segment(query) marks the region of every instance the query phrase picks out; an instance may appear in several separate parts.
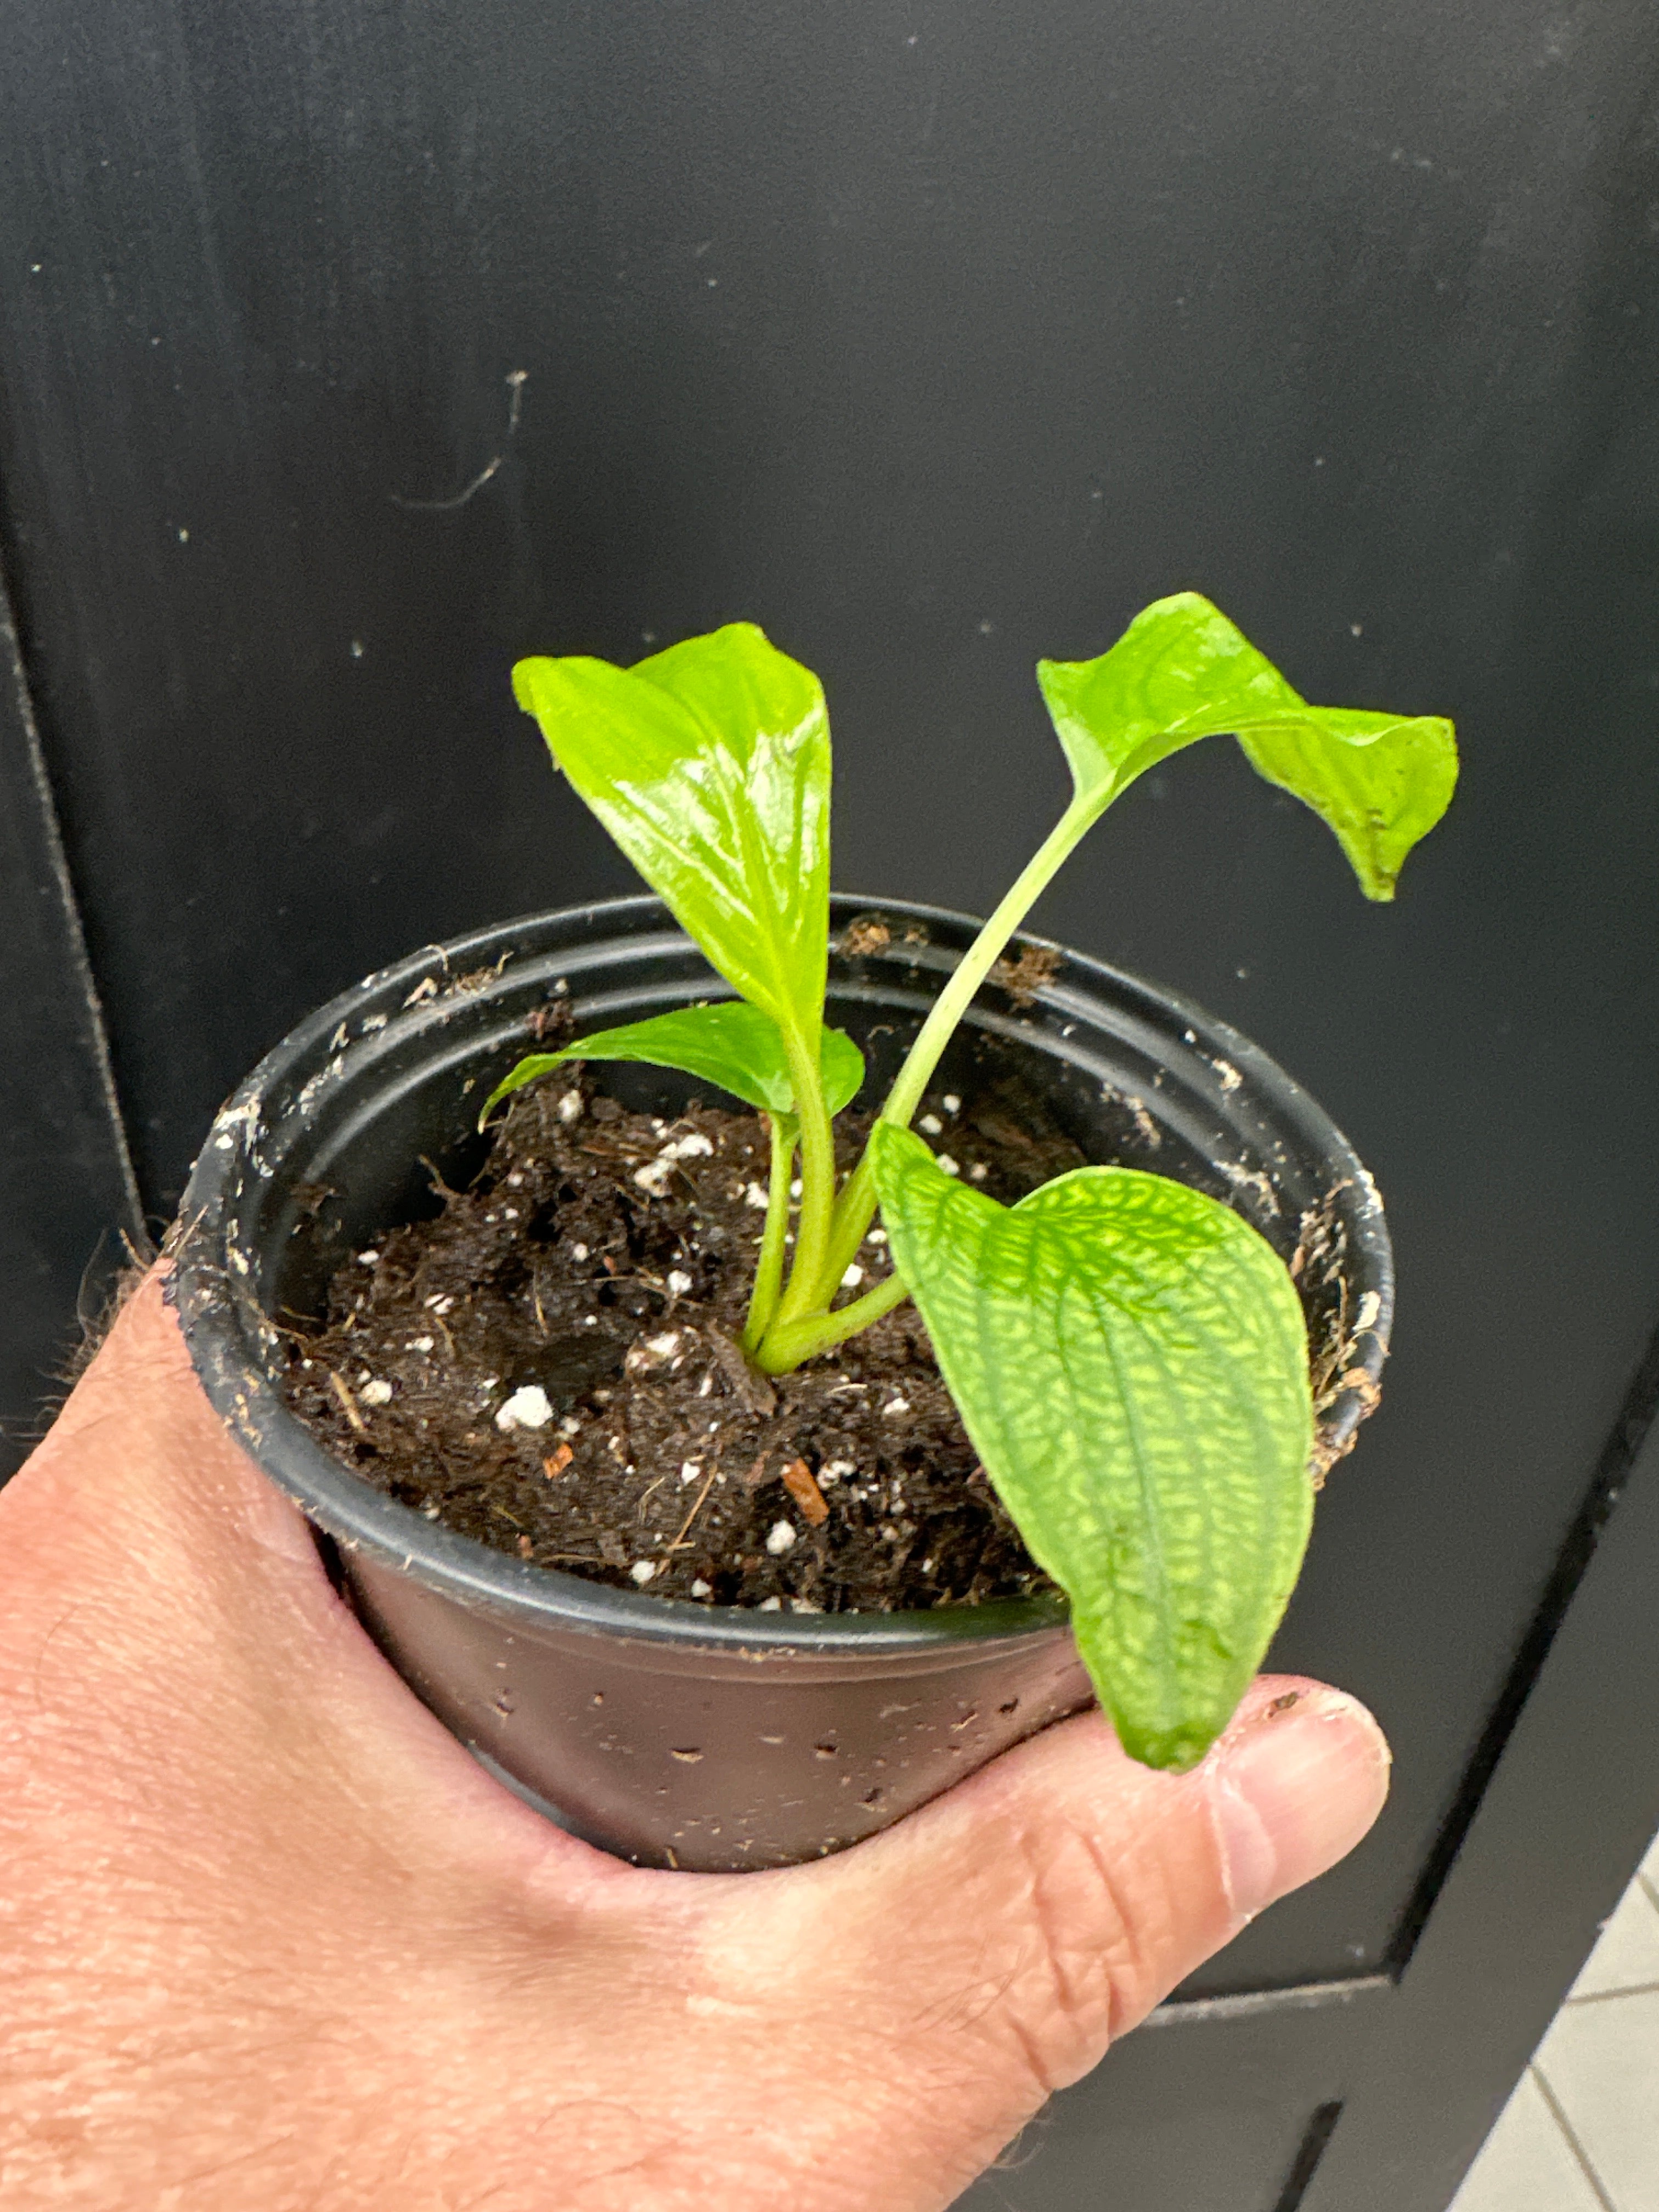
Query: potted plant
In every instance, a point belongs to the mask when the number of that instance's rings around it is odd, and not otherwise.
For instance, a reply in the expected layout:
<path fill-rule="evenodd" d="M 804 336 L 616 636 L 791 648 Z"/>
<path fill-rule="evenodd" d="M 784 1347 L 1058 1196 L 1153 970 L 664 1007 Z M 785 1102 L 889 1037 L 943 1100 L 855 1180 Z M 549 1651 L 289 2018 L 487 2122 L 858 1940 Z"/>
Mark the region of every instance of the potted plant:
<path fill-rule="evenodd" d="M 1297 1577 L 1317 1483 L 1374 1404 L 1392 1315 L 1392 1268 L 1380 1202 L 1364 1168 L 1316 1105 L 1245 1039 L 1164 992 L 1015 933 L 1034 901 L 1088 829 L 1139 773 L 1204 735 L 1234 733 L 1259 771 L 1323 815 L 1374 899 L 1450 802 L 1456 756 L 1445 720 L 1309 706 L 1213 605 L 1187 593 L 1149 607 L 1105 655 L 1037 671 L 1074 782 L 1063 817 L 984 927 L 915 906 L 830 897 L 828 717 L 817 679 L 744 623 L 675 646 L 627 672 L 590 659 L 526 660 L 514 679 L 561 768 L 659 896 L 552 915 L 418 955 L 325 1007 L 264 1061 L 218 1117 L 191 1179 L 173 1246 L 177 1298 L 197 1367 L 217 1410 L 333 1546 L 362 1617 L 419 1694 L 498 1772 L 573 1828 L 639 1860 L 702 1869 L 774 1863 L 836 1847 L 889 1822 L 1020 1737 L 1097 1694 L 1133 1755 L 1177 1769 L 1202 1756 L 1258 1666 Z"/>

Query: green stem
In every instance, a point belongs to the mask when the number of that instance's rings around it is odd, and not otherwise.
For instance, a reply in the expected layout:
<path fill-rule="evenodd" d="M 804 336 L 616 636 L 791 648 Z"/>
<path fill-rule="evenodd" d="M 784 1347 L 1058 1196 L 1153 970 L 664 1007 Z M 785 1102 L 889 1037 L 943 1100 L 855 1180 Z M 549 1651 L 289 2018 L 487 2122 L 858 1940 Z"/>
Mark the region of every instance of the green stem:
<path fill-rule="evenodd" d="M 878 1118 L 908 1127 L 945 1049 L 977 989 L 1036 899 L 1103 809 L 1097 796 L 1075 798 L 992 915 L 935 1000 Z M 867 1151 L 840 1195 L 823 1267 L 823 1277 L 833 1287 L 860 1245 L 877 1207 Z"/>
<path fill-rule="evenodd" d="M 768 1208 L 747 1320 L 740 1341 L 743 1350 L 752 1355 L 758 1347 L 777 1306 L 781 1283 L 789 1210 L 789 1186 L 792 1178 L 798 1127 L 793 1116 L 773 1114 L 767 1116 L 770 1130 L 771 1156 Z"/>
<path fill-rule="evenodd" d="M 793 1266 L 776 1310 L 777 1320 L 792 1321 L 827 1306 L 832 1291 L 821 1289 L 836 1196 L 834 1137 L 823 1092 L 820 1060 L 821 1035 L 813 1038 L 811 1048 L 796 1032 L 782 1031 L 799 1116 L 802 1188 Z"/>
<path fill-rule="evenodd" d="M 775 1322 L 756 1358 L 756 1364 L 768 1374 L 782 1374 L 857 1334 L 902 1302 L 908 1293 L 904 1284 L 896 1272 L 860 1298 L 834 1311 L 792 1322 Z"/>

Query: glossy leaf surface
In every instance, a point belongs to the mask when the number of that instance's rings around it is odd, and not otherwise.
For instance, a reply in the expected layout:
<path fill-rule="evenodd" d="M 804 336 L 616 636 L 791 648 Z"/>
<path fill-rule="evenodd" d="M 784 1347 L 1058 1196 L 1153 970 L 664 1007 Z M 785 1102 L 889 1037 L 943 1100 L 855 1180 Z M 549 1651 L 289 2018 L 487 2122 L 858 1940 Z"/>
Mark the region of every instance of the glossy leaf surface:
<path fill-rule="evenodd" d="M 585 1060 L 632 1061 L 677 1068 L 775 1115 L 794 1111 L 793 1085 L 777 1024 L 767 1013 L 743 1001 L 723 1001 L 681 1010 L 592 1034 L 556 1052 L 532 1054 L 520 1060 L 496 1087 L 483 1111 L 482 1122 L 507 1095 L 562 1066 Z M 825 1028 L 821 1033 L 821 1066 L 827 1111 L 833 1115 L 851 1102 L 862 1084 L 866 1066 L 860 1048 L 844 1031 Z"/>
<path fill-rule="evenodd" d="M 830 750 L 827 713 L 817 678 L 773 647 L 757 626 L 738 623 L 676 645 L 627 670 L 590 658 L 535 658 L 518 662 L 513 678 L 518 702 L 536 718 L 557 763 L 623 850 L 731 985 L 805 1043 L 817 1037 L 827 969 Z"/>
<path fill-rule="evenodd" d="M 1413 846 L 1443 817 L 1455 789 L 1456 755 L 1452 724 L 1443 719 L 1310 706 L 1220 611 L 1199 594 L 1183 593 L 1152 604 L 1106 653 L 1087 662 L 1041 661 L 1037 678 L 1073 773 L 1078 797 L 1097 813 L 1157 762 L 1206 736 L 1235 733 L 1255 768 L 1320 814 L 1338 837 L 1368 898 L 1391 899 L 1401 866 Z"/>
<path fill-rule="evenodd" d="M 1259 1664 L 1294 1584 L 1310 1524 L 1312 1417 L 1304 1320 L 1285 1267 L 1254 1229 L 1219 1203 L 1166 1178 L 1121 1168 L 1089 1167 L 1054 1180 L 1010 1210 L 943 1173 L 916 1135 L 884 1123 L 872 1134 L 874 1172 L 893 1258 L 928 1327 L 938 1360 L 974 1443 L 1034 1557 L 1068 1594 L 1079 1647 L 1125 1748 L 1148 1765 L 1183 1770 L 1196 1762 L 1226 1723 Z"/>

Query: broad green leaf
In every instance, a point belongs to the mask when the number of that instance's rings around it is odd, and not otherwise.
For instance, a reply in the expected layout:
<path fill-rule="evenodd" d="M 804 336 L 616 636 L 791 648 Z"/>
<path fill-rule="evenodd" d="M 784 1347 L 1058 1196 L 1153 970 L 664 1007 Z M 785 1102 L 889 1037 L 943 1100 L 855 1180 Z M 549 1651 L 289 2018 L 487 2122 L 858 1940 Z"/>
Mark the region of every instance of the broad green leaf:
<path fill-rule="evenodd" d="M 1107 653 L 1088 662 L 1039 661 L 1038 681 L 1070 765 L 1078 798 L 1097 813 L 1141 774 L 1172 753 L 1205 737 L 1233 732 L 1257 771 L 1318 811 L 1338 837 L 1368 898 L 1389 900 L 1405 857 L 1447 810 L 1457 777 L 1453 726 L 1443 719 L 1310 706 L 1212 603 L 1197 593 L 1182 593 L 1148 606 Z"/>
<path fill-rule="evenodd" d="M 1336 709 L 1321 709 L 1238 730 L 1238 742 L 1257 773 L 1313 807 L 1334 828 L 1367 897 L 1379 902 L 1392 899 L 1401 868 L 1412 849 L 1444 816 L 1455 790 L 1458 764 L 1452 723 L 1437 717 L 1400 718 Z"/>
<path fill-rule="evenodd" d="M 1037 678 L 1081 799 L 1098 799 L 1103 805 L 1160 760 L 1206 736 L 1232 732 L 1243 722 L 1285 713 L 1300 702 L 1282 677 L 1212 604 L 1197 593 L 1182 593 L 1148 605 L 1107 653 L 1085 662 L 1038 661 Z"/>
<path fill-rule="evenodd" d="M 827 713 L 817 678 L 773 647 L 756 625 L 738 623 L 677 645 L 627 670 L 590 658 L 526 659 L 514 668 L 514 696 L 537 720 L 556 761 L 623 851 L 733 988 L 809 1048 L 817 1036 L 827 969 L 830 751 Z"/>
<path fill-rule="evenodd" d="M 676 1011 L 641 1022 L 594 1033 L 556 1052 L 534 1054 L 523 1058 L 494 1090 L 480 1116 L 481 1125 L 507 1096 L 559 1066 L 582 1060 L 631 1061 L 673 1067 L 713 1085 L 775 1116 L 794 1112 L 793 1086 L 778 1027 L 769 1016 L 744 1001 L 724 1001 Z M 850 1103 L 862 1084 L 866 1066 L 860 1048 L 844 1031 L 826 1028 L 821 1033 L 821 1070 L 827 1111 L 833 1116 Z"/>
<path fill-rule="evenodd" d="M 1196 1762 L 1225 1725 L 1260 1663 L 1295 1582 L 1310 1525 L 1312 1418 L 1304 1320 L 1286 1269 L 1261 1237 L 1230 1209 L 1180 1183 L 1133 1170 L 1091 1166 L 1055 1179 L 1010 1210 L 941 1172 L 921 1139 L 889 1123 L 877 1125 L 871 1152 L 891 1253 L 931 1334 L 938 1362 L 981 1459 L 1034 1558 L 1068 1593 L 1079 1648 L 1126 1750 L 1149 1765 L 1183 1771 Z"/>

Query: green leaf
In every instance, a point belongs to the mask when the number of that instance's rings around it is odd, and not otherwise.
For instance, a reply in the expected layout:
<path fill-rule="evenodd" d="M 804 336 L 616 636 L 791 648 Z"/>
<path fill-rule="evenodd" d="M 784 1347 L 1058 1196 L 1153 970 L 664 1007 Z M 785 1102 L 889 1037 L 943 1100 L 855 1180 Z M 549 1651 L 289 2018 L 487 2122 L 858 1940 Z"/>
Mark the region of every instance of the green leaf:
<path fill-rule="evenodd" d="M 594 1033 L 556 1052 L 529 1055 L 519 1062 L 492 1093 L 480 1118 L 481 1126 L 505 1097 L 564 1064 L 586 1060 L 631 1061 L 673 1067 L 708 1082 L 775 1116 L 795 1111 L 793 1082 L 777 1024 L 769 1016 L 744 1001 L 723 1001 L 675 1011 L 644 1021 Z M 861 1051 L 844 1031 L 826 1028 L 822 1031 L 821 1066 L 827 1111 L 833 1116 L 851 1102 L 864 1081 L 865 1066 Z"/>
<path fill-rule="evenodd" d="M 1148 606 L 1107 653 L 1087 662 L 1039 661 L 1038 681 L 1071 768 L 1078 799 L 1096 814 L 1157 762 L 1204 737 L 1234 732 L 1255 768 L 1318 812 L 1338 836 L 1367 898 L 1389 900 L 1406 855 L 1447 811 L 1457 778 L 1453 725 L 1445 719 L 1310 706 L 1211 602 L 1196 593 L 1182 593 Z"/>
<path fill-rule="evenodd" d="M 677 645 L 626 670 L 589 658 L 526 659 L 514 668 L 514 696 L 538 722 L 559 767 L 643 876 L 732 987 L 808 1047 L 817 1039 L 827 970 L 830 752 L 827 711 L 817 677 L 773 647 L 757 626 L 739 623 Z"/>
<path fill-rule="evenodd" d="M 1312 1419 L 1305 1327 L 1293 1283 L 1266 1241 L 1226 1206 L 1169 1179 L 1122 1168 L 1088 1167 L 1056 1179 L 1009 1209 L 942 1173 L 919 1137 L 885 1122 L 872 1132 L 872 1158 L 893 1258 L 927 1325 L 940 1367 L 976 1449 L 1033 1556 L 1069 1595 L 1079 1648 L 1126 1750 L 1150 1765 L 1186 1770 L 1221 1732 L 1258 1667 L 1294 1584 L 1310 1525 Z"/>
<path fill-rule="evenodd" d="M 1453 725 L 1437 717 L 1401 718 L 1337 709 L 1316 709 L 1283 720 L 1265 722 L 1237 732 L 1246 757 L 1266 780 L 1287 790 L 1322 815 L 1338 836 L 1368 899 L 1392 900 L 1401 866 L 1413 848 L 1444 816 L 1455 790 L 1458 767 Z"/>

